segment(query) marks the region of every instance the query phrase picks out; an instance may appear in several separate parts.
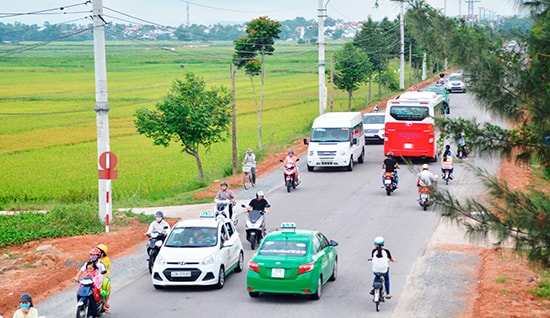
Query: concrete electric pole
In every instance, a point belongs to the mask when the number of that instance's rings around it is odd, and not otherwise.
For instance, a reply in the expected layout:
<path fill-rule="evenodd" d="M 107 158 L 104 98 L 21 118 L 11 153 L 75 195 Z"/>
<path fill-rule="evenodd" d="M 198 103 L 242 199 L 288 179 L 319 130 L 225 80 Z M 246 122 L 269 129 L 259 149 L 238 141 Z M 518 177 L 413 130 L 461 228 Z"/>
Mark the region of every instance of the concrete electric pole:
<path fill-rule="evenodd" d="M 326 7 L 324 4 L 324 0 L 318 0 L 318 65 L 318 69 L 319 91 L 319 114 L 321 115 L 326 112 L 326 95 L 325 72 L 325 52 L 324 29 L 324 20 L 327 15 L 326 12 Z"/>

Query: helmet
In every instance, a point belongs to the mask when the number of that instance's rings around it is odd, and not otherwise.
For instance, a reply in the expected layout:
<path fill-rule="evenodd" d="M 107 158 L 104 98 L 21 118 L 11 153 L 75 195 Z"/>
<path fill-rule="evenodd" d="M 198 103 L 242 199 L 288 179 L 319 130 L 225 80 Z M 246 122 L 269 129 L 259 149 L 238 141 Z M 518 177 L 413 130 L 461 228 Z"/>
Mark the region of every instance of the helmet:
<path fill-rule="evenodd" d="M 158 211 L 154 214 L 159 217 L 164 217 L 164 213 L 162 211 Z"/>
<path fill-rule="evenodd" d="M 91 249 L 89 253 L 89 254 L 94 255 L 100 255 L 101 253 L 100 249 L 96 247 L 95 247 Z"/>
<path fill-rule="evenodd" d="M 461 132 L 460 135 L 461 137 L 465 137 L 465 133 L 463 132 Z"/>
<path fill-rule="evenodd" d="M 247 152 L 252 152 L 252 150 L 253 149 L 249 148 L 248 147 Z"/>
<path fill-rule="evenodd" d="M 374 244 L 377 245 L 384 245 L 384 238 L 380 236 L 376 237 L 374 240 Z"/>
<path fill-rule="evenodd" d="M 22 294 L 20 298 L 20 302 L 28 302 L 32 303 L 32 298 L 30 294 L 26 293 L 25 293 L 23 294 Z"/>
<path fill-rule="evenodd" d="M 294 151 L 292 150 L 288 150 L 288 154 L 294 154 Z"/>
<path fill-rule="evenodd" d="M 393 157 L 393 152 L 389 151 L 387 154 L 388 157 Z"/>
<path fill-rule="evenodd" d="M 262 196 L 264 196 L 264 192 L 262 191 L 258 191 L 256 194 L 257 197 Z"/>
<path fill-rule="evenodd" d="M 96 246 L 98 249 L 106 255 L 107 255 L 108 251 L 108 247 L 104 244 L 100 244 Z"/>
<path fill-rule="evenodd" d="M 427 164 L 423 164 L 422 167 L 423 170 L 428 170 L 429 169 L 429 165 Z"/>
<path fill-rule="evenodd" d="M 220 186 L 228 186 L 228 183 L 226 181 L 222 181 L 220 184 Z"/>

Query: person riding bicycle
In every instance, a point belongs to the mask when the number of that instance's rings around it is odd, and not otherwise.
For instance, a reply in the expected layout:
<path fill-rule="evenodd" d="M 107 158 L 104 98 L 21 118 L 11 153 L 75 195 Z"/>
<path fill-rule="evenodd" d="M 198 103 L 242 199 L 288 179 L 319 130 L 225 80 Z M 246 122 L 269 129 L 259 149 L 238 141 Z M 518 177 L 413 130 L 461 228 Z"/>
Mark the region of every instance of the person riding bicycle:
<path fill-rule="evenodd" d="M 374 239 L 374 248 L 371 253 L 372 265 L 372 269 L 373 273 L 383 273 L 384 279 L 384 285 L 386 292 L 386 298 L 391 299 L 390 289 L 389 262 L 396 262 L 396 259 L 393 258 L 390 251 L 384 247 L 385 242 L 383 237 L 379 236 Z M 380 281 L 379 277 L 374 274 L 373 287 L 370 292 L 372 296 L 374 293 L 374 284 Z"/>
<path fill-rule="evenodd" d="M 269 202 L 265 199 L 265 196 L 263 191 L 258 191 L 256 194 L 256 198 L 255 198 L 251 200 L 246 208 L 245 213 L 247 213 L 252 210 L 263 211 L 266 213 L 264 214 L 269 214 L 270 210 L 270 206 Z M 265 234 L 265 223 L 266 222 L 262 223 L 262 229 Z"/>
<path fill-rule="evenodd" d="M 242 162 L 243 165 L 247 165 L 251 168 L 250 172 L 252 177 L 252 183 L 254 187 L 256 183 L 256 157 L 251 148 L 248 148 L 246 153 Z"/>
<path fill-rule="evenodd" d="M 294 155 L 294 151 L 292 150 L 288 150 L 287 155 L 283 162 L 283 166 L 285 166 L 288 164 L 293 164 L 295 167 L 296 175 L 296 179 L 298 184 L 300 183 L 300 179 L 297 161 L 297 159 Z"/>
<path fill-rule="evenodd" d="M 454 170 L 453 163 L 453 155 L 450 149 L 450 145 L 446 145 L 441 161 L 441 169 L 442 177 L 445 177 L 445 175 L 448 170 L 449 174 L 449 179 L 453 180 L 454 176 L 453 175 Z"/>
<path fill-rule="evenodd" d="M 398 183 L 398 179 L 399 181 L 397 170 L 395 169 L 399 169 L 399 166 L 396 159 L 393 156 L 393 151 L 392 153 L 391 151 L 387 153 L 387 158 L 383 161 L 382 165 L 382 169 L 385 169 L 385 172 L 391 172 L 393 174 L 395 183 L 397 189 Z M 382 180 L 383 186 L 384 188 L 384 185 L 385 173 L 382 176 Z"/>
<path fill-rule="evenodd" d="M 228 189 L 228 184 L 225 180 L 220 183 L 220 188 L 221 188 L 217 193 L 215 197 L 215 200 L 222 200 L 226 199 L 231 201 L 230 202 L 228 207 L 229 213 L 229 218 L 232 219 L 233 211 L 233 205 L 236 200 L 236 196 L 232 190 Z"/>
<path fill-rule="evenodd" d="M 164 215 L 165 214 L 161 211 L 157 211 L 155 214 L 156 218 L 149 226 L 147 232 L 143 235 L 147 236 L 154 232 L 158 232 L 164 234 L 164 236 L 167 236 L 169 231 L 170 231 L 170 226 L 168 222 L 163 219 Z"/>

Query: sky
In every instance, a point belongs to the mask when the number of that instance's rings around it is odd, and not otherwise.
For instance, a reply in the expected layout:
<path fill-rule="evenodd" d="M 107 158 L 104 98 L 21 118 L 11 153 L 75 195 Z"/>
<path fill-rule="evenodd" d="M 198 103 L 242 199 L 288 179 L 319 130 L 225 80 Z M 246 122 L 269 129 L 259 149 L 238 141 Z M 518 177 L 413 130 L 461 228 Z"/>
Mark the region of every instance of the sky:
<path fill-rule="evenodd" d="M 104 12 L 107 22 L 126 24 L 133 23 L 142 24 L 153 23 L 170 26 L 178 26 L 186 23 L 208 25 L 219 23 L 232 24 L 247 22 L 260 16 L 265 16 L 280 21 L 302 17 L 317 20 L 317 10 L 319 6 L 319 0 L 194 0 L 190 1 L 180 0 L 103 0 Z M 92 22 L 88 17 L 92 9 L 92 1 L 86 5 L 86 0 L 2 0 L 0 7 L 0 22 L 5 23 L 21 22 L 26 24 L 65 23 L 87 24 Z M 329 17 L 351 21 L 365 21 L 369 16 L 376 21 L 386 17 L 393 20 L 400 12 L 400 4 L 390 0 L 379 0 L 379 8 L 374 7 L 375 0 L 323 0 Z M 494 16 L 508 16 L 525 13 L 517 10 L 514 0 L 425 0 L 429 5 L 444 12 L 449 16 L 466 15 L 469 7 L 467 1 L 472 1 L 474 14 L 480 14 L 485 17 Z"/>

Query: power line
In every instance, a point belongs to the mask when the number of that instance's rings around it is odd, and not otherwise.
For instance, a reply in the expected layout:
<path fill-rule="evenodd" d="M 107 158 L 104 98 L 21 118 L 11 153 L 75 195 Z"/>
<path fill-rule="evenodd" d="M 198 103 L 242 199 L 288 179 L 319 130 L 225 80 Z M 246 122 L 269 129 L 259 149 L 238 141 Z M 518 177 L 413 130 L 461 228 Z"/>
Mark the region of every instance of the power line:
<path fill-rule="evenodd" d="M 9 13 L 1 13 L 0 11 L 0 18 L 10 18 L 19 16 L 30 15 L 56 14 L 59 14 L 59 12 L 55 13 L 52 11 L 64 11 L 69 8 L 78 7 L 76 6 L 86 5 L 91 3 L 91 1 L 85 1 L 87 2 L 74 4 L 58 7 L 47 9 L 33 11 L 29 12 Z M 67 13 L 68 12 L 63 12 L 63 14 Z"/>

